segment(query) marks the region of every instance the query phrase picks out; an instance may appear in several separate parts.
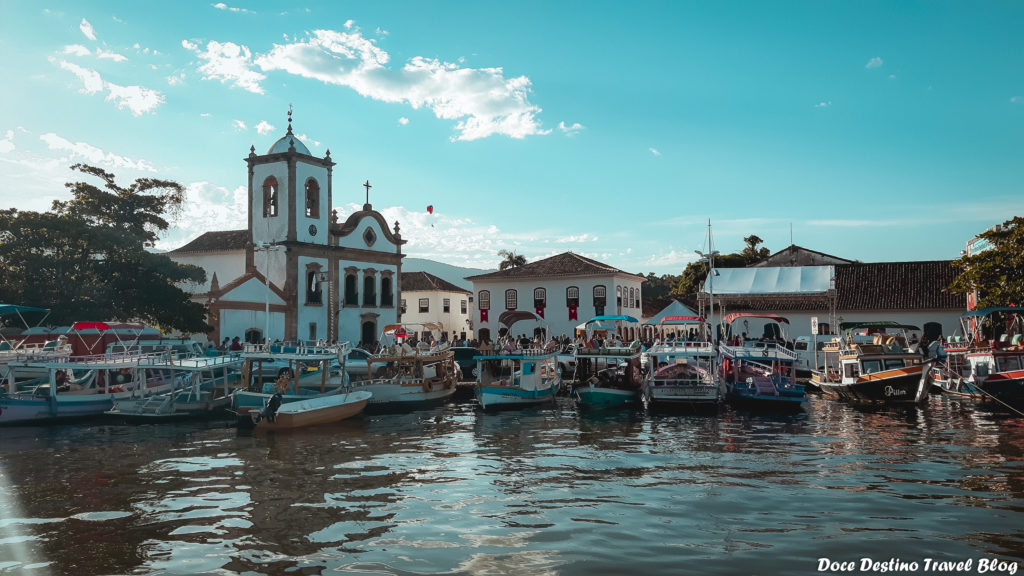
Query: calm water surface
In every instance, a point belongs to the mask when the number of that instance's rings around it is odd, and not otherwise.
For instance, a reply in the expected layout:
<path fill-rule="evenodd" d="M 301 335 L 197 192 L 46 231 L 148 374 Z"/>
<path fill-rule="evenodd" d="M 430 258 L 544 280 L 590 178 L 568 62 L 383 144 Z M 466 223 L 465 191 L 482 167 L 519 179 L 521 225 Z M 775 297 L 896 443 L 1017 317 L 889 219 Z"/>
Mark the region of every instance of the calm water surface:
<path fill-rule="evenodd" d="M 640 413 L 580 414 L 566 398 L 553 408 L 485 415 L 468 402 L 411 414 L 364 416 L 332 426 L 272 434 L 242 434 L 221 422 L 132 426 L 106 423 L 0 429 L 0 573 L 51 574 L 815 574 L 820 558 L 859 563 L 861 558 L 915 562 L 924 574 L 923 560 L 972 561 L 975 574 L 981 559 L 1004 561 L 1006 569 L 1024 566 L 1024 419 L 984 412 L 945 398 L 932 397 L 924 410 L 865 412 L 815 396 L 801 415 L 768 417 L 728 411 L 718 416 L 648 416 Z"/>

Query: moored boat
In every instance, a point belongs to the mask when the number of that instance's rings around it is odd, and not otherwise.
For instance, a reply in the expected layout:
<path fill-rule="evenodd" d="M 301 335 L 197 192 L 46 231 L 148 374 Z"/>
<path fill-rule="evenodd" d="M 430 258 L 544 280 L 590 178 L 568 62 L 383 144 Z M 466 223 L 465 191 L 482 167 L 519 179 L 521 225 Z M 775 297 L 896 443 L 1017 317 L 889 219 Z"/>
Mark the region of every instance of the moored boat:
<path fill-rule="evenodd" d="M 360 390 L 316 397 L 281 404 L 274 410 L 252 408 L 248 415 L 256 430 L 274 430 L 291 429 L 337 422 L 360 414 L 365 408 L 372 395 L 369 391 Z"/>
<path fill-rule="evenodd" d="M 943 351 L 945 357 L 937 361 L 937 384 L 944 393 L 965 396 L 994 407 L 1008 409 L 1018 413 L 1024 413 L 1024 342 L 1022 338 L 1024 323 L 1021 310 L 1015 307 L 990 307 L 967 312 L 961 318 L 965 339 L 947 342 Z M 985 337 L 986 329 L 997 330 L 1001 327 L 1002 334 Z M 1005 316 L 1002 322 L 995 322 L 996 314 Z"/>
<path fill-rule="evenodd" d="M 673 327 L 684 332 L 676 332 L 674 337 L 665 337 L 654 344 L 648 352 L 648 362 L 649 372 L 642 386 L 642 399 L 646 408 L 651 411 L 678 410 L 709 412 L 717 412 L 724 398 L 724 388 L 715 366 L 716 350 L 710 338 L 710 330 L 704 318 L 696 316 L 673 316 L 661 319 L 661 334 L 665 334 L 666 327 Z"/>
<path fill-rule="evenodd" d="M 485 410 L 529 407 L 553 402 L 561 386 L 561 380 L 557 360 L 557 349 L 526 348 L 505 350 L 492 354 L 477 356 L 477 382 L 474 391 L 479 406 Z M 509 328 L 517 322 L 531 319 L 539 322 L 539 318 L 530 312 L 520 311 L 507 311 L 500 316 L 499 322 Z"/>
<path fill-rule="evenodd" d="M 241 382 L 241 367 L 244 360 L 238 356 L 216 356 L 187 358 L 169 361 L 163 358 L 147 364 L 149 369 L 169 372 L 175 384 L 172 390 L 159 393 L 147 393 L 140 396 L 115 400 L 113 406 L 106 414 L 131 421 L 153 421 L 211 417 L 222 415 L 230 407 L 234 390 Z"/>
<path fill-rule="evenodd" d="M 589 347 L 581 344 L 575 348 L 575 370 L 571 394 L 581 408 L 590 409 L 603 409 L 640 406 L 641 371 L 641 347 L 639 342 L 634 342 L 628 345 L 618 346 L 610 345 L 606 339 L 604 345 L 599 347 Z M 586 322 L 584 328 L 588 342 L 593 327 L 598 326 L 614 329 L 618 323 L 639 323 L 636 318 L 625 315 L 601 315 L 593 318 Z"/>
<path fill-rule="evenodd" d="M 785 346 L 786 340 L 782 324 L 789 324 L 787 319 L 779 315 L 751 313 L 733 313 L 725 316 L 722 322 L 732 330 L 734 321 L 741 320 L 758 319 L 771 321 L 765 327 L 764 335 L 759 338 L 742 338 L 735 336 L 719 345 L 720 371 L 726 386 L 726 398 L 731 404 L 748 409 L 775 410 L 799 410 L 806 399 L 804 386 L 796 380 L 796 353 Z"/>
<path fill-rule="evenodd" d="M 242 367 L 242 380 L 246 387 L 235 391 L 232 395 L 231 410 L 239 416 L 239 424 L 243 425 L 251 408 L 263 409 L 274 395 L 280 393 L 282 402 L 286 403 L 341 393 L 347 384 L 344 366 L 350 345 L 346 342 L 333 345 L 296 343 L 276 344 L 246 344 L 241 354 L 244 361 Z"/>
<path fill-rule="evenodd" d="M 899 335 L 888 334 L 887 330 L 919 330 L 919 327 L 889 322 L 851 322 L 840 325 L 844 335 L 837 343 L 838 366 L 832 371 L 817 375 L 814 382 L 824 392 L 851 403 L 865 405 L 915 405 L 925 401 L 931 382 L 931 365 L 935 359 L 926 359 L 918 352 L 908 350 L 904 345 L 906 338 Z M 852 335 L 852 331 L 865 328 L 873 333 L 871 342 L 856 342 Z"/>

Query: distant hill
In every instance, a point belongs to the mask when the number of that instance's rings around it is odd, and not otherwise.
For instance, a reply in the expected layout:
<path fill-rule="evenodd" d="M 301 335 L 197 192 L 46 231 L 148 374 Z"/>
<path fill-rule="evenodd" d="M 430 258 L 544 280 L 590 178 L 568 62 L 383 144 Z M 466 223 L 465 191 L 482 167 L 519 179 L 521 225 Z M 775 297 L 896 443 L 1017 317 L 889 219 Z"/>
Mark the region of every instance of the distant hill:
<path fill-rule="evenodd" d="M 420 258 L 405 258 L 402 262 L 402 272 L 426 272 L 447 281 L 468 291 L 472 291 L 472 284 L 464 279 L 465 277 L 497 271 L 493 269 L 481 269 L 460 267 Z"/>

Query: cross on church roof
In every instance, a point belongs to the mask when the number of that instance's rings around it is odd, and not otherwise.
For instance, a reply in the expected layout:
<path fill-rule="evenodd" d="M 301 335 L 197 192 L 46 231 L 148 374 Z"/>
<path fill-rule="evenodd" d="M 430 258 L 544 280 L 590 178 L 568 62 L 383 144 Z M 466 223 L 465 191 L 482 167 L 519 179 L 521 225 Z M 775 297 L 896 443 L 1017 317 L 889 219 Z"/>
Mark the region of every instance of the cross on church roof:
<path fill-rule="evenodd" d="M 289 104 L 289 109 L 287 115 L 288 127 L 287 134 L 292 134 L 292 117 L 293 113 L 291 104 Z"/>
<path fill-rule="evenodd" d="M 372 187 L 368 180 L 362 186 L 366 188 L 366 204 L 369 205 L 369 192 Z"/>

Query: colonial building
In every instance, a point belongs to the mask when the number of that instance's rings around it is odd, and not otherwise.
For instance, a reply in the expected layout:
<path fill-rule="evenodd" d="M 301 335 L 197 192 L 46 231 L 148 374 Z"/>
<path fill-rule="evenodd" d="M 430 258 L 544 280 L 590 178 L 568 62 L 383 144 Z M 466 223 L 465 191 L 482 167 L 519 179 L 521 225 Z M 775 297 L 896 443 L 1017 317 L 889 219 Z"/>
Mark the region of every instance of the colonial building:
<path fill-rule="evenodd" d="M 248 229 L 206 233 L 169 254 L 175 261 L 200 266 L 207 271 L 207 284 L 189 287 L 194 299 L 210 306 L 211 341 L 237 336 L 254 343 L 264 338 L 289 340 L 372 341 L 378 338 L 380 327 L 398 321 L 403 240 L 397 222 L 391 228 L 369 202 L 370 183 L 366 181 L 366 203 L 343 222 L 338 222 L 337 211 L 331 210 L 334 194 L 332 179 L 335 164 L 328 150 L 323 158 L 317 157 L 293 134 L 290 113 L 287 133 L 260 156 L 252 146 L 245 160 L 248 170 Z"/>
<path fill-rule="evenodd" d="M 938 334 L 951 335 L 959 326 L 959 318 L 964 310 L 963 298 L 946 290 L 957 274 L 952 261 L 927 261 L 838 264 L 831 266 L 761 267 L 733 269 L 718 269 L 719 275 L 714 278 L 709 292 L 707 281 L 697 303 L 702 312 L 706 310 L 709 297 L 713 297 L 717 317 L 722 312 L 761 312 L 781 315 L 789 319 L 789 337 L 811 335 L 811 319 L 816 317 L 819 325 L 831 324 L 830 328 L 838 331 L 838 323 L 857 321 L 892 321 L 919 326 L 933 336 Z M 751 319 L 737 330 L 760 337 L 763 322 Z"/>
<path fill-rule="evenodd" d="M 641 318 L 641 285 L 644 280 L 643 276 L 629 273 L 571 252 L 566 252 L 545 259 L 495 272 L 467 277 L 473 284 L 478 318 L 474 322 L 478 339 L 494 340 L 505 331 L 498 321 L 502 312 L 519 310 L 532 312 L 541 318 L 541 325 L 524 323 L 513 325 L 513 335 L 532 334 L 545 327 L 549 336 L 573 335 L 576 327 L 594 316 L 623 314 Z M 631 328 L 623 335 L 634 339 L 638 333 L 638 328 Z"/>
<path fill-rule="evenodd" d="M 402 322 L 409 324 L 423 324 L 430 323 L 440 325 L 449 340 L 473 338 L 472 321 L 471 292 L 427 272 L 405 272 L 402 277 L 402 296 L 400 301 Z M 435 338 L 441 336 L 434 333 Z"/>

